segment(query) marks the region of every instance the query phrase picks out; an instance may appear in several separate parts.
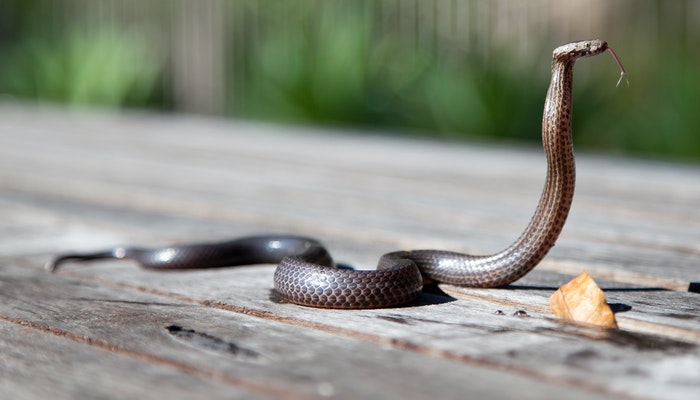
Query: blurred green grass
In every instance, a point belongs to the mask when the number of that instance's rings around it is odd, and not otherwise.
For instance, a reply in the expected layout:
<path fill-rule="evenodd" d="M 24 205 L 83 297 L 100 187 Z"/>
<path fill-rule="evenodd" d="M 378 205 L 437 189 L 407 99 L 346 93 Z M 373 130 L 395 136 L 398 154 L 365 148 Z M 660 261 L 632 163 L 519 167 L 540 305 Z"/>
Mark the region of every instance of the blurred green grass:
<path fill-rule="evenodd" d="M 226 31 L 231 37 L 221 50 L 225 53 L 224 116 L 298 123 L 342 125 L 437 137 L 450 140 L 518 140 L 539 142 L 542 105 L 549 78 L 549 56 L 554 45 L 567 41 L 546 37 L 517 37 L 486 49 L 469 49 L 449 35 L 429 35 L 433 43 L 419 43 L 420 19 L 416 17 L 416 31 L 383 33 L 379 22 L 388 17 L 375 15 L 376 3 L 365 1 L 310 1 L 276 2 L 262 0 L 242 2 L 224 8 Z M 617 68 L 607 56 L 583 61 L 575 73 L 574 134 L 577 147 L 596 152 L 700 162 L 700 54 L 700 38 L 687 29 L 660 28 L 661 35 L 651 38 L 642 35 L 632 20 L 621 20 L 609 34 L 617 40 L 612 43 L 628 69 L 631 85 L 615 88 Z M 52 11 L 36 2 L 4 2 L 0 6 L 6 18 L 0 18 L 0 96 L 42 101 L 173 110 L 171 55 L 146 31 L 123 24 L 75 24 L 76 28 L 51 28 Z M 661 2 L 650 1 L 638 14 L 666 25 L 670 17 L 653 15 L 664 10 Z M 530 57 L 523 57 L 520 47 L 527 41 Z M 173 8 L 163 7 L 161 14 L 173 14 Z"/>
<path fill-rule="evenodd" d="M 83 32 L 79 30 L 71 30 L 61 37 L 47 38 L 30 38 L 7 52 L 7 61 L 0 69 L 0 84 L 3 92 L 20 98 L 59 102 L 75 105 L 95 105 L 115 107 L 129 106 L 134 107 L 145 105 L 156 84 L 161 62 L 154 51 L 143 43 L 137 36 L 129 32 L 102 29 L 92 32 Z"/>
<path fill-rule="evenodd" d="M 531 137 L 525 132 L 533 131 L 538 138 L 539 120 L 528 118 L 534 114 L 541 115 L 544 92 L 548 78 L 548 67 L 541 70 L 538 81 L 544 88 L 537 101 L 530 101 L 531 97 L 526 91 L 517 90 L 526 77 L 532 76 L 536 65 L 512 67 L 509 53 L 503 50 L 499 57 L 502 61 L 500 68 L 482 68 L 483 60 L 479 57 L 456 49 L 449 60 L 438 59 L 430 48 L 416 47 L 406 37 L 390 36 L 380 41 L 372 40 L 365 17 L 358 12 L 345 15 L 342 20 L 332 20 L 332 27 L 322 24 L 309 24 L 310 16 L 298 16 L 293 29 L 286 29 L 287 34 L 270 33 L 247 59 L 245 103 L 236 111 L 247 117 L 287 121 L 318 122 L 410 130 L 417 134 L 429 134 L 452 138 L 468 135 L 483 135 L 495 137 Z M 268 25 L 279 26 L 279 21 L 273 21 Z"/>

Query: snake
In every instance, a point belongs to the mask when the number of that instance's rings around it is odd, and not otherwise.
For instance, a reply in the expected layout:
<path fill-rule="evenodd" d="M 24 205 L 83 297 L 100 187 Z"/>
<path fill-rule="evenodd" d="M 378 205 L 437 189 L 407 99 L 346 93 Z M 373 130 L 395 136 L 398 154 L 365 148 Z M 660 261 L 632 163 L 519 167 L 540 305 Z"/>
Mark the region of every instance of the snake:
<path fill-rule="evenodd" d="M 579 58 L 595 56 L 608 50 L 620 68 L 620 80 L 625 74 L 624 68 L 616 55 L 605 41 L 595 39 L 573 42 L 557 47 L 552 53 L 551 80 L 545 99 L 542 120 L 542 141 L 547 163 L 545 184 L 533 216 L 520 236 L 504 250 L 490 255 L 473 255 L 441 250 L 416 250 L 391 252 L 381 256 L 375 270 L 357 270 L 337 267 L 324 245 L 315 239 L 302 236 L 288 235 L 266 235 L 245 237 L 223 242 L 201 243 L 151 248 L 120 247 L 93 253 L 62 254 L 46 264 L 47 271 L 54 272 L 63 264 L 70 261 L 86 261 L 109 258 L 133 260 L 146 269 L 159 270 L 172 270 L 272 263 L 277 265 L 273 280 L 276 291 L 289 302 L 310 307 L 350 309 L 379 308 L 398 306 L 412 302 L 420 295 L 425 280 L 470 287 L 488 288 L 505 286 L 519 279 L 535 268 L 555 244 L 563 228 L 573 200 L 575 185 L 575 164 L 571 128 L 573 68 Z"/>

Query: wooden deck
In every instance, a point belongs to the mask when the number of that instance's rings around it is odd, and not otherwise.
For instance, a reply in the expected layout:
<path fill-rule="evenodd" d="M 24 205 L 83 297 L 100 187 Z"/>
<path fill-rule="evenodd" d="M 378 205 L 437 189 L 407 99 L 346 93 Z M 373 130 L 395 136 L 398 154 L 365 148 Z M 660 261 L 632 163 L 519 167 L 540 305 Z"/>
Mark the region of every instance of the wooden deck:
<path fill-rule="evenodd" d="M 357 311 L 317 310 L 279 302 L 272 292 L 273 265 L 212 270 L 163 273 L 142 270 L 128 262 L 72 264 L 54 275 L 43 272 L 42 265 L 55 254 L 70 250 L 94 250 L 126 244 L 152 245 L 231 238 L 251 234 L 275 232 L 307 234 L 325 241 L 337 260 L 370 269 L 382 253 L 398 249 L 437 248 L 485 253 L 501 249 L 517 237 L 534 210 L 545 174 L 541 149 L 450 144 L 314 129 L 158 115 L 80 113 L 3 104 L 0 115 L 0 398 L 32 399 L 119 398 L 165 399 L 224 398 L 462 399 L 467 398 L 570 399 L 625 398 L 700 399 L 700 296 L 697 292 L 700 253 L 700 171 L 698 167 L 579 155 L 577 192 L 569 220 L 556 247 L 539 267 L 511 287 L 500 289 L 464 289 L 443 285 L 446 295 L 424 294 L 416 303 L 400 308 Z M 548 298 L 555 289 L 585 269 L 599 282 L 616 314 L 620 329 L 607 332 L 557 321 L 548 309 Z M 528 316 L 513 316 L 522 309 Z"/>

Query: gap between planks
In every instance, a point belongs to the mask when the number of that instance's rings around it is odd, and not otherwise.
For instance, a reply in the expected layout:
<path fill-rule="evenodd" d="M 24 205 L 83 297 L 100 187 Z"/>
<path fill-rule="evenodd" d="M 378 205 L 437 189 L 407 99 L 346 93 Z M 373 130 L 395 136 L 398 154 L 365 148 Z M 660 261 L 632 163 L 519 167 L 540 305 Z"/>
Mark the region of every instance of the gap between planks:
<path fill-rule="evenodd" d="M 275 313 L 248 307 L 243 307 L 160 290 L 92 275 L 88 276 L 67 272 L 72 277 L 114 287 L 122 288 L 204 306 L 287 324 L 344 336 L 383 345 L 388 345 L 401 350 L 407 350 L 458 361 L 467 362 L 522 374 L 526 376 L 547 380 L 547 375 L 536 373 L 529 369 L 502 363 L 496 361 L 441 349 L 434 348 L 403 339 L 391 338 L 369 333 Z M 693 330 L 627 317 L 618 313 L 616 316 L 620 329 L 647 335 L 654 335 L 664 338 L 700 345 L 700 331 Z M 548 307 L 538 303 L 521 301 L 490 295 L 477 289 L 465 288 L 447 284 L 440 284 L 440 288 L 455 298 L 473 299 L 516 309 L 522 308 L 546 315 L 551 313 Z M 560 324 L 563 331 L 588 338 L 603 338 L 607 335 L 606 330 L 593 326 L 565 321 L 560 319 L 547 318 Z M 571 384 L 576 385 L 577 380 L 572 380 Z"/>
<path fill-rule="evenodd" d="M 92 204 L 130 209 L 146 212 L 184 216 L 209 220 L 223 220 L 255 226 L 259 229 L 286 230 L 292 228 L 296 231 L 312 230 L 315 236 L 331 237 L 337 240 L 342 239 L 355 240 L 359 237 L 377 244 L 383 244 L 398 248 L 408 249 L 415 248 L 440 248 L 451 247 L 455 251 L 460 251 L 472 254 L 484 253 L 457 244 L 446 246 L 445 241 L 432 238 L 415 236 L 411 237 L 398 236 L 379 231 L 339 228 L 331 224 L 312 223 L 310 219 L 302 217 L 287 216 L 283 222 L 274 221 L 266 215 L 238 211 L 226 205 L 217 205 L 210 202 L 160 196 L 156 194 L 134 193 L 130 196 L 133 203 L 127 204 L 115 199 L 119 199 L 118 193 L 110 194 L 110 189 L 108 185 L 101 190 L 77 190 L 82 194 L 81 199 Z M 676 279 L 671 279 L 625 271 L 619 269 L 568 260 L 556 260 L 549 258 L 544 260 L 538 265 L 538 269 L 572 275 L 577 275 L 585 270 L 595 278 L 601 278 L 631 284 L 655 287 L 676 291 L 687 292 L 697 287 L 699 283 Z M 15 190 L 28 193 L 42 192 L 62 198 L 60 193 L 55 192 L 36 182 L 27 187 L 32 180 L 28 180 L 20 187 L 14 187 Z M 74 191 L 64 187 L 61 191 Z"/>
<path fill-rule="evenodd" d="M 187 296 L 100 278 L 79 276 L 81 280 L 87 280 L 112 287 L 126 289 L 179 301 L 298 327 L 338 335 L 379 345 L 389 346 L 397 350 L 407 351 L 513 374 L 543 382 L 578 389 L 588 392 L 618 398 L 636 399 L 637 397 L 595 383 L 569 376 L 555 376 L 530 368 L 508 364 L 494 360 L 436 348 L 403 339 L 385 337 L 369 333 L 287 316 L 278 315 L 271 312 L 194 298 Z M 156 364 L 173 368 L 182 372 L 228 384 L 249 391 L 281 398 L 296 400 L 303 400 L 317 398 L 302 394 L 274 388 L 270 385 L 264 385 L 225 373 L 192 365 L 188 363 L 141 351 L 134 350 L 113 344 L 105 340 L 96 339 L 64 330 L 0 314 L 0 320 L 26 327 L 74 341 Z M 562 331 L 577 333 L 563 326 Z M 589 333 L 587 337 L 596 337 L 595 333 Z"/>
<path fill-rule="evenodd" d="M 625 316 L 624 314 L 616 313 L 615 318 L 620 329 L 643 334 L 654 335 L 670 339 L 683 341 L 700 345 L 700 331 L 688 329 L 661 323 L 641 320 L 637 318 Z M 448 294 L 457 298 L 466 299 L 470 298 L 478 300 L 515 308 L 527 308 L 543 314 L 552 314 L 548 307 L 542 304 L 508 299 L 502 297 L 492 296 L 479 289 L 467 288 L 446 284 L 441 284 L 440 288 Z M 560 322 L 591 329 L 598 332 L 597 337 L 604 337 L 605 330 L 581 323 L 558 320 Z M 582 334 L 587 337 L 591 336 L 589 332 Z"/>
<path fill-rule="evenodd" d="M 29 328 L 80 343 L 148 362 L 154 364 L 171 368 L 196 377 L 208 379 L 233 386 L 247 391 L 284 399 L 297 400 L 309 400 L 317 398 L 292 391 L 288 389 L 277 389 L 270 385 L 264 385 L 212 369 L 207 369 L 176 360 L 150 353 L 129 349 L 122 346 L 115 345 L 107 341 L 73 333 L 69 331 L 35 323 L 21 319 L 0 314 L 0 320 L 17 325 Z"/>
<path fill-rule="evenodd" d="M 301 325 L 295 318 L 282 318 L 272 313 L 261 313 L 256 310 L 252 314 L 248 309 L 239 307 L 232 311 L 217 303 L 210 302 L 171 293 L 163 293 L 126 284 L 114 284 L 110 285 L 108 280 L 100 285 L 80 285 L 81 280 L 74 280 L 73 284 L 76 288 L 83 287 L 93 291 L 110 286 L 118 286 L 133 292 L 139 292 L 153 296 L 169 298 L 182 303 L 202 306 L 206 310 L 207 308 L 241 315 L 241 317 L 231 316 L 231 320 L 239 321 L 244 316 L 250 318 L 258 318 L 262 320 L 259 324 L 264 325 L 271 323 L 283 323 L 297 328 L 308 329 L 308 333 L 315 332 L 337 336 L 346 336 L 351 339 L 368 341 L 394 351 L 404 351 L 406 355 L 415 354 L 413 357 L 428 356 L 436 361 L 451 362 L 464 365 L 464 367 L 479 370 L 483 369 L 488 374 L 494 373 L 512 377 L 514 381 L 521 379 L 549 384 L 560 388 L 569 388 L 569 393 L 576 389 L 589 396 L 596 394 L 619 397 L 635 397 L 629 394 L 620 394 L 620 388 L 608 387 L 605 380 L 597 382 L 584 381 L 578 375 L 570 376 L 561 376 L 556 372 L 552 371 L 548 372 L 532 371 L 531 365 L 512 366 L 491 360 L 483 360 L 479 357 L 463 356 L 458 354 L 438 353 L 439 350 L 430 348 L 428 352 L 421 352 L 420 345 L 401 349 L 395 341 L 385 339 L 378 335 L 373 335 L 357 338 L 351 330 L 344 335 L 344 331 L 337 331 L 334 327 L 330 327 L 331 331 L 325 331 L 321 332 L 321 328 L 327 325 L 322 323 L 315 325 Z M 129 350 L 131 341 L 125 342 L 123 336 L 114 343 L 123 343 L 115 346 L 111 342 L 111 333 L 102 333 L 102 340 L 93 341 L 88 335 L 71 333 L 72 336 L 67 338 L 89 344 L 96 343 L 106 349 L 117 352 L 125 348 Z M 22 318 L 27 318 L 34 321 L 34 329 L 43 329 L 47 332 L 55 334 L 74 329 L 63 327 L 59 330 L 44 329 L 48 328 L 40 315 L 30 313 L 26 317 L 14 318 L 13 323 L 22 323 Z M 49 313 L 48 320 L 51 320 L 51 316 L 60 318 L 53 323 L 60 323 L 62 310 L 54 310 L 53 314 Z M 204 314 L 211 316 L 209 312 L 202 310 L 189 312 L 198 315 Z M 83 306 L 70 308 L 70 312 L 82 312 Z M 39 279 L 46 284 L 51 284 L 51 280 L 46 276 Z M 142 318 L 149 319 L 145 316 L 136 316 L 134 321 L 139 325 Z M 54 298 L 57 293 L 64 293 L 60 291 L 47 294 L 49 300 Z M 83 331 L 82 325 L 68 325 Z M 208 364 L 204 364 L 203 372 L 209 371 Z M 160 319 L 160 323 L 168 323 L 168 317 L 164 320 Z M 378 337 L 378 342 L 373 341 L 372 336 Z M 18 287 L 19 293 L 27 292 Z M 136 355 L 142 353 L 145 349 L 141 349 Z M 131 297 L 127 292 L 122 295 Z M 96 332 L 99 340 L 100 331 Z M 138 303 L 145 306 L 149 303 Z M 302 324 L 306 324 L 308 321 L 301 321 Z M 276 329 L 280 332 L 287 329 Z M 88 295 L 88 298 L 93 298 L 93 295 Z M 129 318 L 126 318 L 128 326 Z M 145 353 L 149 352 L 146 347 Z M 83 281 L 90 281 L 90 278 Z M 165 302 L 161 304 L 171 304 Z M 25 315 L 28 310 L 24 310 Z M 91 324 L 87 324 L 88 329 Z M 412 346 L 414 342 L 409 342 Z M 169 359 L 166 354 L 165 359 Z M 99 296 L 95 298 L 103 298 Z M 33 285 L 34 283 L 27 283 Z"/>

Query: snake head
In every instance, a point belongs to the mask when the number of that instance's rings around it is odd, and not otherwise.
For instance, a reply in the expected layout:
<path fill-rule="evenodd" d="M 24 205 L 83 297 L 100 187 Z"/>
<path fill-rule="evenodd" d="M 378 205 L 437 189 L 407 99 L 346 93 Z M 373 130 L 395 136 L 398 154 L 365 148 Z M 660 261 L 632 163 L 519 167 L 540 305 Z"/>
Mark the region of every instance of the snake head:
<path fill-rule="evenodd" d="M 572 42 L 556 48 L 553 52 L 553 59 L 560 61 L 573 61 L 579 58 L 597 55 L 607 50 L 608 46 L 606 42 L 598 39 L 587 40 Z"/>

